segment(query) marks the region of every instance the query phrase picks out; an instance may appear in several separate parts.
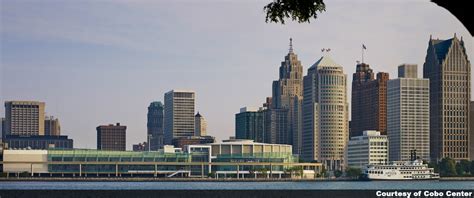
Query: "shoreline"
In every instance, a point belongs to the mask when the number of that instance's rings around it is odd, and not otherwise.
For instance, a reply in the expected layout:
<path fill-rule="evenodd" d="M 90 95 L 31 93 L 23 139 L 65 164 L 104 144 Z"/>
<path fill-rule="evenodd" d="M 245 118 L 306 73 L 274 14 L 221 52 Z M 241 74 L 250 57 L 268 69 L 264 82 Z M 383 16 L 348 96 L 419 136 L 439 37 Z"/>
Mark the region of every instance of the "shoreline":
<path fill-rule="evenodd" d="M 242 179 L 232 178 L 221 179 L 211 178 L 137 178 L 119 178 L 97 177 L 78 177 L 60 178 L 38 177 L 10 177 L 8 178 L 0 178 L 0 182 L 17 181 L 38 181 L 49 182 L 47 181 L 55 182 L 59 181 L 64 182 L 349 182 L 369 182 L 361 180 L 345 178 L 339 179 L 295 179 L 285 178 L 281 179 L 255 178 Z M 438 180 L 439 181 L 474 181 L 474 177 L 445 177 Z M 407 180 L 407 182 L 430 181 L 434 181 L 432 180 Z"/>

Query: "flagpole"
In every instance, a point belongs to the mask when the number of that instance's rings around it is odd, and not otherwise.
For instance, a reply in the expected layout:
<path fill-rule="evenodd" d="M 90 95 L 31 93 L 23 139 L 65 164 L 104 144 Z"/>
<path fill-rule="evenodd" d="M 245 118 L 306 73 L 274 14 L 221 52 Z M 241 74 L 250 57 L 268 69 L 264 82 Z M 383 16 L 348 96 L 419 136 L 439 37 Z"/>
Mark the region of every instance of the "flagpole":
<path fill-rule="evenodd" d="M 362 63 L 364 63 L 364 49 L 362 45 L 361 49 L 362 53 L 361 51 L 362 57 Z"/>

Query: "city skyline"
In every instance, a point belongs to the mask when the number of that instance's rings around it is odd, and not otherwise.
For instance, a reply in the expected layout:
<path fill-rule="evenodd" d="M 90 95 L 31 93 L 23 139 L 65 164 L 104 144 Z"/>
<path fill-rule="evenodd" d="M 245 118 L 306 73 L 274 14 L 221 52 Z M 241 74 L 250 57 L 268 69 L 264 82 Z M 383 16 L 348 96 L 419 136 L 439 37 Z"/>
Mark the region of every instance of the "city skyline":
<path fill-rule="evenodd" d="M 30 2 L 2 2 L 2 59 L 0 71 L 0 99 L 2 103 L 9 100 L 29 100 L 42 101 L 48 104 L 47 114 L 57 116 L 61 121 L 62 132 L 74 139 L 78 148 L 95 148 L 95 142 L 88 139 L 95 136 L 95 127 L 100 124 L 120 122 L 127 126 L 127 150 L 133 143 L 146 141 L 146 114 L 148 104 L 153 101 L 164 101 L 163 94 L 172 89 L 191 89 L 196 91 L 196 110 L 205 113 L 209 126 L 209 134 L 221 140 L 234 134 L 234 114 L 243 106 L 260 106 L 266 96 L 271 96 L 271 82 L 278 77 L 278 68 L 282 58 L 288 51 L 288 39 L 292 37 L 295 52 L 302 63 L 304 72 L 321 55 L 320 48 L 332 48 L 330 55 L 342 65 L 346 74 L 355 72 L 356 60 L 360 60 L 360 53 L 362 42 L 368 47 L 364 59 L 376 72 L 386 72 L 395 77 L 397 66 L 404 63 L 423 65 L 430 35 L 434 38 L 449 39 L 456 33 L 458 37 L 464 36 L 469 58 L 474 57 L 472 38 L 464 27 L 447 11 L 429 2 L 389 2 L 366 4 L 341 1 L 327 2 L 327 12 L 322 13 L 315 21 L 309 24 L 288 23 L 287 25 L 265 24 L 262 9 L 265 2 L 225 2 L 206 1 L 186 8 L 181 12 L 175 12 L 183 2 L 165 4 L 169 12 L 161 11 L 163 2 L 147 4 L 126 2 L 112 3 L 87 4 L 46 2 L 51 8 Z M 124 30 L 123 24 L 143 31 Z M 217 9 L 215 14 L 207 14 L 210 9 Z M 348 103 L 351 91 L 348 83 Z M 213 19 L 219 14 L 223 19 Z M 436 21 L 437 23 L 422 23 L 427 21 Z M 73 109 L 71 102 L 79 106 Z M 1 108 L 0 114 L 4 115 L 5 110 Z M 350 74 L 346 81 L 352 82 Z M 119 11 L 130 15 L 119 15 Z M 119 18 L 107 17 L 111 14 Z M 412 19 L 410 24 L 404 19 Z M 225 94 L 218 90 L 227 90 Z M 84 17 L 82 11 L 88 13 Z M 197 19 L 189 19 L 191 15 Z"/>

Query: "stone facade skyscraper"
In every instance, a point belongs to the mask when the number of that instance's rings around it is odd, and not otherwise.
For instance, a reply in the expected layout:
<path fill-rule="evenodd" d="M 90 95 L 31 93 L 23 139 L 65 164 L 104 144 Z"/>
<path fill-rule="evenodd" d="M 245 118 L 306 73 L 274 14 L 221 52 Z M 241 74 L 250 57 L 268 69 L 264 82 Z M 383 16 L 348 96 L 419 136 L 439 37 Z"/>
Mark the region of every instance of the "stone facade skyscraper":
<path fill-rule="evenodd" d="M 165 144 L 171 145 L 173 138 L 194 136 L 195 118 L 195 91 L 175 90 L 171 90 L 165 94 L 164 122 L 164 126 Z"/>
<path fill-rule="evenodd" d="M 469 142 L 468 138 L 469 130 L 469 114 L 471 75 L 470 69 L 471 65 L 468 59 L 463 39 L 458 39 L 455 34 L 452 39 L 444 40 L 434 39 L 430 38 L 423 68 L 423 76 L 430 79 L 430 146 L 431 144 L 430 155 L 432 160 L 439 160 L 445 157 L 449 157 L 456 160 L 469 159 Z"/>
<path fill-rule="evenodd" d="M 323 56 L 314 64 L 308 70 L 308 74 L 304 78 L 303 121 L 303 145 L 302 156 L 304 160 L 311 161 L 316 160 L 324 164 L 327 169 L 332 170 L 344 170 L 346 163 L 346 155 L 349 132 L 348 120 L 347 85 L 347 77 L 344 73 L 342 67 L 327 56 Z"/>
<path fill-rule="evenodd" d="M 429 160 L 430 140 L 429 128 L 430 124 L 429 115 L 429 96 L 430 90 L 429 83 L 429 79 L 421 79 L 416 77 L 416 65 L 406 65 L 399 66 L 399 78 L 388 81 L 387 92 L 388 96 L 387 105 L 387 111 L 388 123 L 387 131 L 389 143 L 389 161 L 406 161 L 411 160 L 410 153 L 415 150 L 418 157 L 424 160 Z"/>
<path fill-rule="evenodd" d="M 203 116 L 198 112 L 195 116 L 195 125 L 194 136 L 207 136 L 207 122 Z"/>
<path fill-rule="evenodd" d="M 356 65 L 356 71 L 353 75 L 352 90 L 352 109 L 351 113 L 352 115 L 350 137 L 362 136 L 364 130 L 374 130 L 379 131 L 382 135 L 386 135 L 387 119 L 387 103 L 386 105 L 387 97 L 387 82 L 389 79 L 389 74 L 382 72 L 377 73 L 377 79 L 374 79 L 374 74 L 367 63 L 361 63 Z"/>
<path fill-rule="evenodd" d="M 278 134 L 276 134 L 276 143 L 283 144 L 289 144 L 293 145 L 293 153 L 299 154 L 301 150 L 301 115 L 302 91 L 302 84 L 303 68 L 296 54 L 293 52 L 292 40 L 290 37 L 290 46 L 289 51 L 279 69 L 279 80 L 273 81 L 272 90 L 272 102 L 271 109 L 287 109 L 287 130 L 278 130 Z M 273 123 L 274 126 L 282 125 Z"/>
<path fill-rule="evenodd" d="M 164 107 L 162 103 L 157 101 L 150 103 L 149 108 L 148 106 L 147 121 L 147 133 L 148 137 L 147 138 L 148 142 L 146 143 L 150 144 L 144 149 L 148 150 L 149 147 L 151 151 L 155 151 L 163 147 L 164 143 Z"/>

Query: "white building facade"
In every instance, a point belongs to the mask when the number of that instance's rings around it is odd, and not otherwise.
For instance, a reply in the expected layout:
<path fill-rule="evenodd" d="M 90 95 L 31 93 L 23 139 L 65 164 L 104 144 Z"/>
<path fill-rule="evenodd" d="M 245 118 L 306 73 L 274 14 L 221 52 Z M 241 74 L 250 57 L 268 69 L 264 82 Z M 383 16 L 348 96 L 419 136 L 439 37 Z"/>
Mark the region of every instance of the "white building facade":
<path fill-rule="evenodd" d="M 406 161 L 410 160 L 410 152 L 415 150 L 418 157 L 424 160 L 429 160 L 430 148 L 430 119 L 429 115 L 430 107 L 429 92 L 430 94 L 429 83 L 429 79 L 416 78 L 416 75 L 406 75 L 413 72 L 400 72 L 409 68 L 412 70 L 413 65 L 401 65 L 399 67 L 399 79 L 388 80 L 387 95 L 387 131 L 389 143 L 389 161 Z"/>
<path fill-rule="evenodd" d="M 347 159 L 349 167 L 356 168 L 365 169 L 368 164 L 388 164 L 388 139 L 386 135 L 381 135 L 379 131 L 367 130 L 363 132 L 363 136 L 357 136 L 353 137 L 349 140 L 348 147 L 348 152 Z"/>

